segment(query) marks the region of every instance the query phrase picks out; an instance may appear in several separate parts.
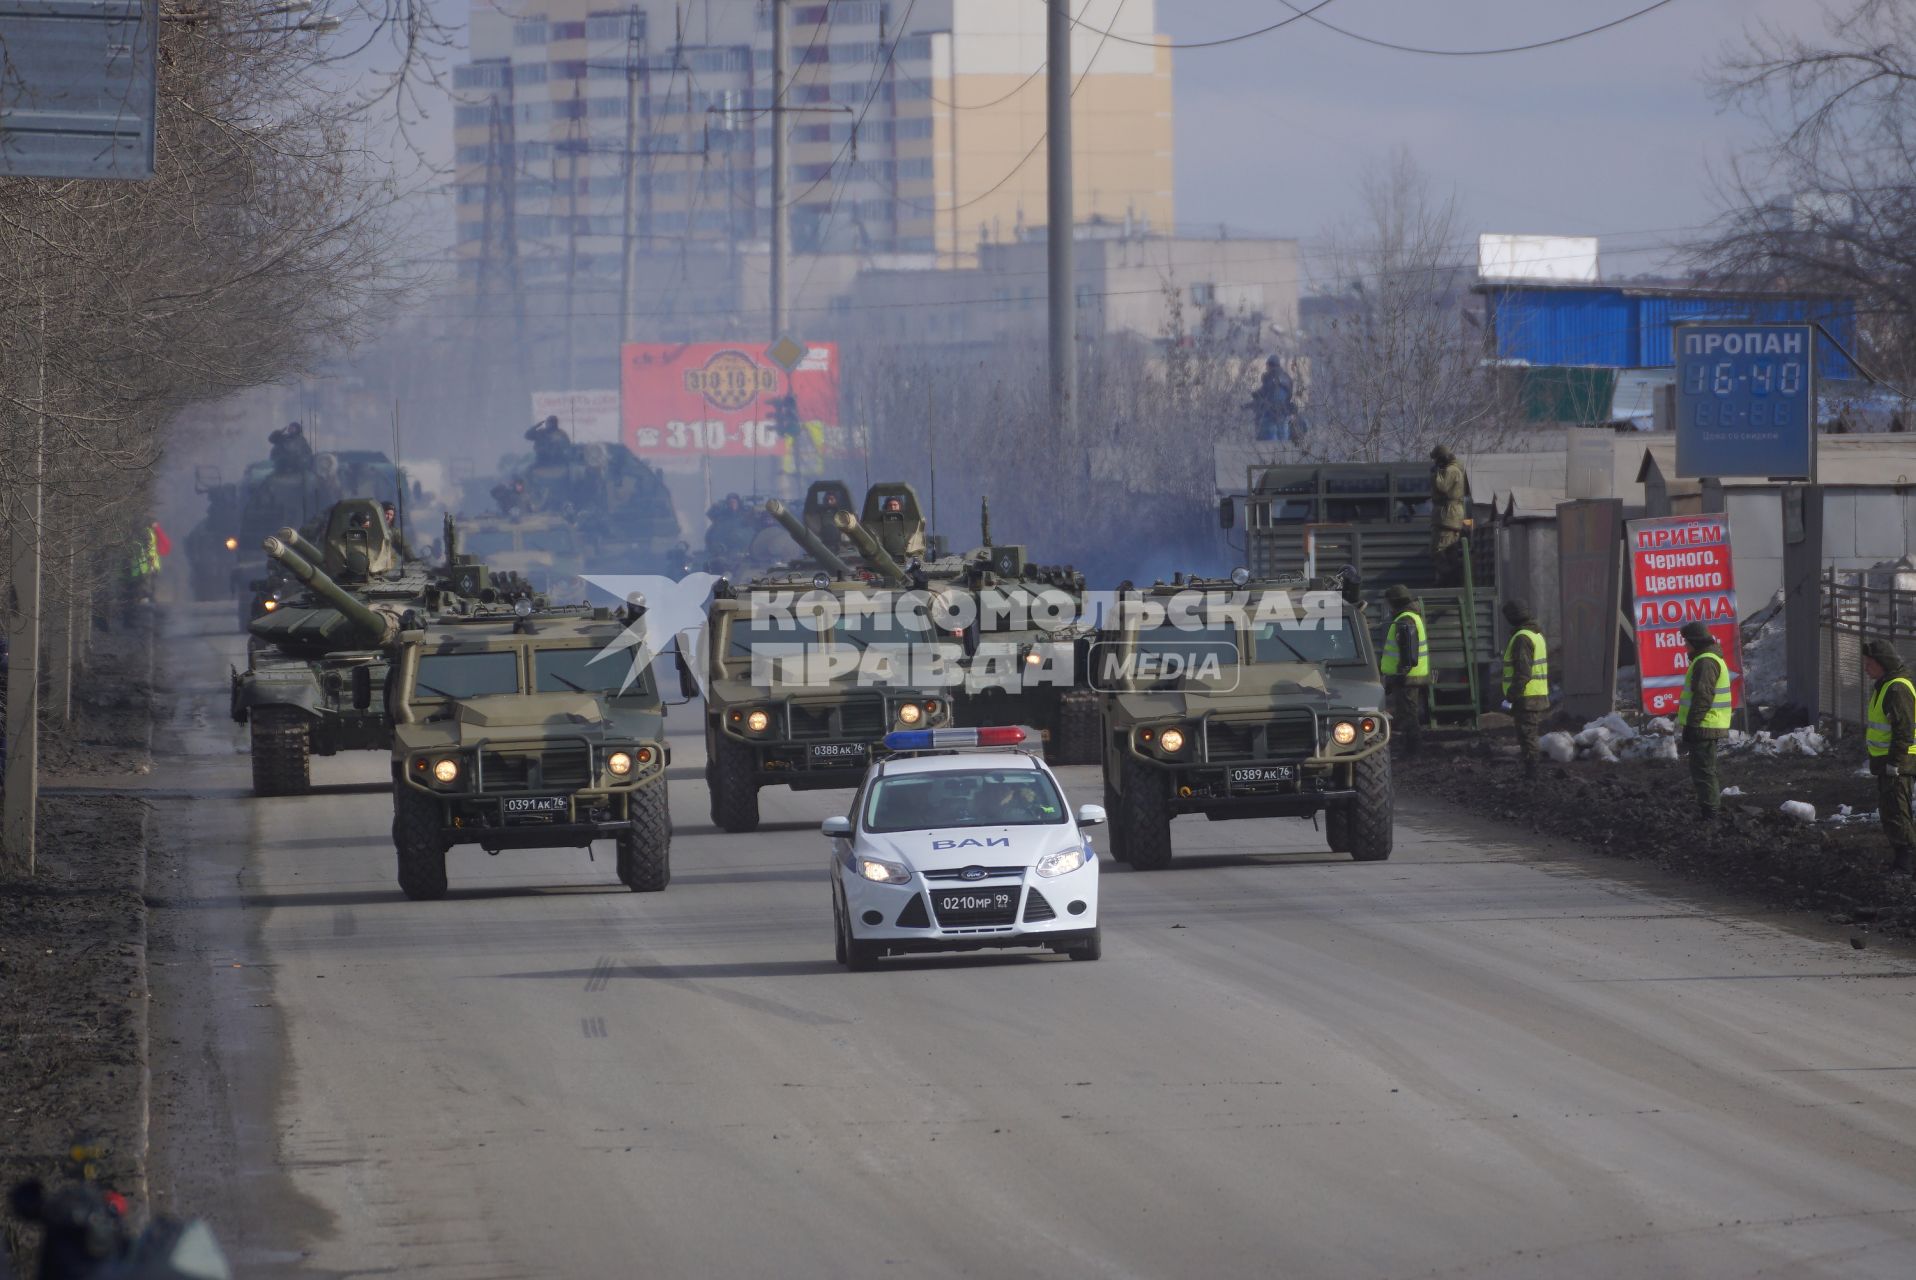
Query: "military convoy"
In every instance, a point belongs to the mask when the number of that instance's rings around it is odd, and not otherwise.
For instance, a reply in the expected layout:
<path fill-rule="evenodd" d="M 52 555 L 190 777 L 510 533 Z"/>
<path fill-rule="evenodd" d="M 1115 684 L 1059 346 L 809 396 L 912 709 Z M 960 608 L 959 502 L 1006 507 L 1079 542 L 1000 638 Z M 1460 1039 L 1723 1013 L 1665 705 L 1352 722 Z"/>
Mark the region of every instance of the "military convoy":
<path fill-rule="evenodd" d="M 670 824 L 662 705 L 649 668 L 634 668 L 616 643 L 638 619 L 637 610 L 547 606 L 522 596 L 509 607 L 489 606 L 463 616 L 442 616 L 427 629 L 410 626 L 393 637 L 394 673 L 389 683 L 395 844 L 400 888 L 410 899 L 440 898 L 447 889 L 446 853 L 457 844 L 476 844 L 493 855 L 507 849 L 585 847 L 602 838 L 614 841 L 617 879 L 635 892 L 662 892 L 670 881 Z"/>

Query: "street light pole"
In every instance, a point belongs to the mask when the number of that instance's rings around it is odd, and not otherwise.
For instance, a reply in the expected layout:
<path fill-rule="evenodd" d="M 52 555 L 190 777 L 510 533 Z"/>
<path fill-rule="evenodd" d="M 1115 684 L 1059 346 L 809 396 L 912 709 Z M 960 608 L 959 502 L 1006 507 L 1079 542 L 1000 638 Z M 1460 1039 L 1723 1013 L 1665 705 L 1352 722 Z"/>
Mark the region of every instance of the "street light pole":
<path fill-rule="evenodd" d="M 787 0 L 772 0 L 772 101 L 770 113 L 772 130 L 771 183 L 771 235 L 769 291 L 770 342 L 776 342 L 786 334 L 786 278 L 788 271 L 789 235 L 787 126 L 783 100 L 789 77 L 786 16 Z"/>
<path fill-rule="evenodd" d="M 1053 427 L 1061 443 L 1075 440 L 1077 386 L 1074 279 L 1071 129 L 1071 18 L 1067 0 L 1048 0 L 1047 43 L 1047 142 L 1049 313 L 1049 349 Z"/>

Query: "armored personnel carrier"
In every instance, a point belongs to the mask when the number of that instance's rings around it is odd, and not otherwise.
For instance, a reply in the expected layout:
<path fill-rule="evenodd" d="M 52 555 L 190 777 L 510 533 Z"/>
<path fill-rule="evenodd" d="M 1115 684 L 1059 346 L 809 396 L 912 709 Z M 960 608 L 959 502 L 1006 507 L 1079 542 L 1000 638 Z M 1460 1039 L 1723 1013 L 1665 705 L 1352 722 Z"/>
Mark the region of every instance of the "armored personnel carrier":
<path fill-rule="evenodd" d="M 495 582 L 487 567 L 458 552 L 456 529 L 447 523 L 448 564 L 442 569 L 405 559 L 377 501 L 353 498 L 334 505 L 319 546 L 289 528 L 263 540 L 266 553 L 298 587 L 253 623 L 250 668 L 232 674 L 231 715 L 251 728 L 254 790 L 259 795 L 299 794 L 310 788 L 310 757 L 346 750 L 382 750 L 388 745 L 391 727 L 382 701 L 388 666 L 385 650 L 408 611 L 424 616 L 529 593 L 521 582 Z"/>
<path fill-rule="evenodd" d="M 1392 851 L 1392 783 L 1382 685 L 1369 635 L 1351 578 L 1253 578 L 1241 568 L 1229 580 L 1191 579 L 1120 594 L 1112 621 L 1092 647 L 1092 678 L 1101 691 L 1103 773 L 1113 855 L 1141 871 L 1163 868 L 1172 861 L 1171 818 L 1189 813 L 1215 820 L 1324 815 L 1329 847 L 1361 861 L 1384 860 Z"/>
<path fill-rule="evenodd" d="M 456 844 L 476 844 L 493 854 L 508 849 L 584 847 L 601 838 L 615 841 L 617 878 L 634 892 L 662 892 L 670 880 L 670 825 L 662 703 L 648 667 L 636 668 L 616 643 L 640 620 L 636 611 L 586 607 L 545 608 L 524 597 L 508 609 L 495 605 L 437 618 L 425 629 L 409 627 L 396 635 L 389 700 L 392 721 L 393 825 L 399 884 L 409 899 L 439 898 L 447 889 L 446 853 Z"/>

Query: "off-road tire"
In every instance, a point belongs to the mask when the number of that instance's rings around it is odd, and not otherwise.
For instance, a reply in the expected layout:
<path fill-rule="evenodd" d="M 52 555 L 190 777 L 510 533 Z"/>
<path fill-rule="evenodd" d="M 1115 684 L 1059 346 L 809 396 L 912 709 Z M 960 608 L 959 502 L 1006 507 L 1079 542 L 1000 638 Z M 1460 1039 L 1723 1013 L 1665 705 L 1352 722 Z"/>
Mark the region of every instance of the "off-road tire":
<path fill-rule="evenodd" d="M 1393 790 L 1389 752 L 1380 749 L 1354 765 L 1355 805 L 1350 809 L 1349 852 L 1354 860 L 1363 862 L 1387 860 L 1391 855 L 1393 844 Z"/>
<path fill-rule="evenodd" d="M 441 815 L 439 806 L 432 798 L 418 793 L 403 782 L 395 782 L 393 837 L 396 851 L 398 882 L 406 897 L 412 900 L 433 900 L 443 897 L 447 890 L 446 852 L 447 844 L 441 832 Z"/>
<path fill-rule="evenodd" d="M 1345 806 L 1327 808 L 1324 812 L 1324 825 L 1329 849 L 1334 852 L 1345 853 L 1350 852 L 1352 823 L 1351 810 Z"/>
<path fill-rule="evenodd" d="M 1168 798 L 1162 776 L 1150 766 L 1126 757 L 1122 765 L 1122 791 L 1117 809 L 1113 813 L 1113 825 L 1122 827 L 1125 859 L 1134 869 L 1144 871 L 1165 869 L 1173 858 Z"/>
<path fill-rule="evenodd" d="M 635 826 L 620 833 L 616 839 L 615 860 L 618 878 L 631 891 L 645 893 L 662 892 L 670 882 L 670 850 L 671 826 L 666 783 L 662 780 L 638 790 L 629 797 L 630 814 Z"/>
<path fill-rule="evenodd" d="M 758 785 L 753 777 L 754 763 L 751 747 L 721 735 L 716 735 L 714 757 L 708 776 L 712 822 L 723 831 L 736 834 L 754 832 L 760 824 Z"/>
<path fill-rule="evenodd" d="M 1117 794 L 1107 785 L 1103 792 L 1104 806 L 1107 814 L 1106 839 L 1109 853 L 1114 862 L 1128 864 L 1128 857 L 1121 824 L 1121 811 Z"/>
<path fill-rule="evenodd" d="M 1072 945 L 1066 953 L 1072 961 L 1095 961 L 1101 959 L 1101 928 L 1094 928 L 1089 938 Z"/>
<path fill-rule="evenodd" d="M 310 792 L 311 725 L 306 716 L 294 707 L 268 706 L 253 708 L 249 714 L 251 729 L 251 758 L 254 794 L 262 796 L 300 795 Z"/>
<path fill-rule="evenodd" d="M 1051 741 L 1050 762 L 1059 765 L 1093 764 L 1098 762 L 1102 733 L 1102 706 L 1098 694 L 1089 690 L 1069 690 L 1061 696 Z"/>

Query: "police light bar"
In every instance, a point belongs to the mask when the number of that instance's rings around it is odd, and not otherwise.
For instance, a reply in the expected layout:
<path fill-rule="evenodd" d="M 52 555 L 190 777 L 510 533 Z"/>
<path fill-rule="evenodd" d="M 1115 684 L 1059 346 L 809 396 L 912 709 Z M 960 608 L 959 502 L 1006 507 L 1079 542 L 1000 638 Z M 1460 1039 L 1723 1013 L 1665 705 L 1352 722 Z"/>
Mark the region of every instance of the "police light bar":
<path fill-rule="evenodd" d="M 882 740 L 885 748 L 892 751 L 903 751 L 966 747 L 986 747 L 1017 746 L 1026 741 L 1026 729 L 1015 727 L 945 728 L 891 732 Z"/>

